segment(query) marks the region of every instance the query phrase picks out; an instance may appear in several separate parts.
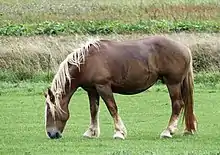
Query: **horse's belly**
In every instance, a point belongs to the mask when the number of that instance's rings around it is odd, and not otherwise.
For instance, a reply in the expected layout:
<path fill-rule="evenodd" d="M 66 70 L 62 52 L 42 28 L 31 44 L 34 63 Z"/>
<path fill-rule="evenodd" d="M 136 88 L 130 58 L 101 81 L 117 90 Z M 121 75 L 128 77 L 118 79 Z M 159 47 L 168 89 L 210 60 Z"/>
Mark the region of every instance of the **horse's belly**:
<path fill-rule="evenodd" d="M 114 72 L 112 73 L 114 73 L 111 80 L 112 84 L 112 89 L 114 93 L 127 94 L 136 94 L 144 91 L 150 87 L 157 81 L 158 77 L 158 75 L 155 69 L 150 65 L 139 60 L 132 60 L 134 61 L 130 61 L 125 64 L 124 70 L 122 70 L 119 66 L 119 69 Z"/>
<path fill-rule="evenodd" d="M 131 95 L 140 93 L 148 89 L 150 87 L 138 89 L 133 89 L 129 88 L 131 89 L 127 88 L 129 89 L 117 87 L 112 87 L 113 94 L 114 93 L 116 93 L 126 95 Z"/>
<path fill-rule="evenodd" d="M 112 87 L 112 91 L 115 93 L 123 94 L 127 95 L 136 94 L 140 93 L 146 90 L 152 86 L 157 80 L 158 79 L 154 76 L 149 76 L 151 77 L 147 76 L 149 77 L 145 79 L 140 79 L 136 81 L 125 81 L 120 84 L 118 83 L 114 85 L 113 83 Z"/>

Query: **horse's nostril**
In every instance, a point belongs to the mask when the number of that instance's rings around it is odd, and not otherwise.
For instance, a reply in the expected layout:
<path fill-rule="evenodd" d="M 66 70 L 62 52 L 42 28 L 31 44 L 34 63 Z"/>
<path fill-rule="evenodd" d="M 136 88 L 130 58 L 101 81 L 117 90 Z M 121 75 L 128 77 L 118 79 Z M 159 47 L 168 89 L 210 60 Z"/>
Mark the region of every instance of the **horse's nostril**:
<path fill-rule="evenodd" d="M 49 132 L 47 132 L 47 134 L 51 139 L 51 133 Z"/>
<path fill-rule="evenodd" d="M 59 138 L 61 137 L 61 136 L 59 132 L 56 132 L 56 136 L 54 137 Z"/>

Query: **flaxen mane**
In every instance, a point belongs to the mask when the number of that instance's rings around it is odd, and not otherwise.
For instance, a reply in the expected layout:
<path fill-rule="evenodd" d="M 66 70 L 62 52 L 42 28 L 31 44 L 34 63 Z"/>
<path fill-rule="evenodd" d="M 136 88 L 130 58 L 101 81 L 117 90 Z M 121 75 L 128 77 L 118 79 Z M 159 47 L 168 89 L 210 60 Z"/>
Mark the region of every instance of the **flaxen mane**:
<path fill-rule="evenodd" d="M 70 53 L 66 58 L 60 65 L 58 70 L 52 82 L 51 90 L 53 93 L 55 97 L 55 104 L 52 103 L 48 98 L 47 102 L 50 108 L 53 118 L 55 118 L 55 114 L 56 110 L 60 115 L 62 111 L 63 112 L 64 112 L 61 108 L 60 103 L 60 99 L 62 96 L 62 94 L 66 94 L 65 89 L 66 83 L 68 80 L 70 86 L 71 84 L 71 79 L 70 74 L 68 68 L 68 63 L 72 65 L 75 65 L 79 70 L 80 72 L 80 65 L 84 63 L 85 61 L 85 57 L 88 53 L 89 51 L 89 47 L 92 45 L 96 47 L 98 49 L 100 45 L 100 40 L 98 39 L 91 39 L 85 43 L 81 48 L 75 49 L 74 52 Z"/>

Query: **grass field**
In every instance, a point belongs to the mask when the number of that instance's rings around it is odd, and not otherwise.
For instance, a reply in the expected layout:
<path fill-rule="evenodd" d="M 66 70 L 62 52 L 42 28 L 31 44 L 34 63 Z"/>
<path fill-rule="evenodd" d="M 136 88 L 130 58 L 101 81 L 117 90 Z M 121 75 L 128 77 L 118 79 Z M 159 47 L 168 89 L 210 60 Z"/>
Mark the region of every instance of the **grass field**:
<path fill-rule="evenodd" d="M 1 104 L 0 113 L 1 115 L 0 120 L 1 124 L 0 129 L 0 154 L 23 154 L 27 155 L 34 154 L 94 154 L 120 155 L 153 154 L 189 154 L 193 155 L 202 154 L 219 154 L 220 136 L 220 126 L 219 122 L 220 112 L 219 98 L 220 90 L 220 85 L 216 84 L 215 86 L 199 84 L 195 85 L 195 110 L 199 123 L 199 128 L 198 133 L 194 136 L 182 136 L 183 127 L 180 122 L 179 130 L 173 139 L 160 139 L 158 134 L 166 127 L 170 113 L 170 101 L 167 92 L 166 87 L 162 85 L 156 85 L 146 92 L 136 95 L 131 96 L 115 95 L 118 105 L 120 114 L 128 130 L 128 136 L 126 140 L 122 141 L 112 139 L 113 133 L 113 122 L 103 102 L 101 101 L 100 123 L 101 131 L 101 135 L 99 139 L 84 139 L 82 135 L 89 125 L 89 107 L 87 97 L 84 91 L 79 89 L 72 98 L 70 106 L 71 116 L 63 135 L 63 138 L 58 140 L 51 140 L 46 137 L 44 129 L 44 98 L 42 93 L 48 85 L 47 83 L 30 83 L 24 82 L 15 84 L 3 82 L 0 82 L 0 100 Z"/>
<path fill-rule="evenodd" d="M 220 90 L 220 75 L 219 71 L 220 65 L 220 38 L 219 28 L 220 14 L 220 0 L 214 0 L 148 0 L 76 0 L 0 0 L 0 34 L 5 36 L 0 37 L 0 149 L 0 155 L 20 154 L 25 155 L 40 154 L 63 154 L 125 155 L 155 154 L 160 155 L 214 155 L 220 154 L 220 106 L 219 102 Z M 44 36 L 45 34 L 55 34 L 50 32 L 64 31 L 65 26 L 72 22 L 93 22 L 98 24 L 86 26 L 92 32 L 108 30 L 109 24 L 100 27 L 98 21 L 110 21 L 110 27 L 118 27 L 116 20 L 123 26 L 124 22 L 135 25 L 120 27 L 123 31 L 128 29 L 129 35 L 112 34 L 101 38 L 118 40 L 135 39 L 149 35 L 144 30 L 139 34 L 130 34 L 130 30 L 144 28 L 138 22 L 155 21 L 168 21 L 179 24 L 184 31 L 197 29 L 201 32 L 211 24 L 210 29 L 203 32 L 215 32 L 217 33 L 197 33 L 190 31 L 190 34 L 180 33 L 164 34 L 189 46 L 193 53 L 194 67 L 196 73 L 195 98 L 195 111 L 199 124 L 198 133 L 194 136 L 182 136 L 183 127 L 180 121 L 179 132 L 171 139 L 160 139 L 159 135 L 167 125 L 171 112 L 170 100 L 165 86 L 158 84 L 147 91 L 140 94 L 131 96 L 115 95 L 120 114 L 128 131 L 128 138 L 123 141 L 113 139 L 113 120 L 102 100 L 100 118 L 101 135 L 99 139 L 86 139 L 81 136 L 87 130 L 90 119 L 88 99 L 85 92 L 79 89 L 72 98 L 70 106 L 71 116 L 64 131 L 63 138 L 58 140 L 51 140 L 46 137 L 44 126 L 44 107 L 45 101 L 43 93 L 49 84 L 47 82 L 51 80 L 52 74 L 48 77 L 47 72 L 57 70 L 58 64 L 65 58 L 66 54 L 70 52 L 82 41 L 90 37 L 87 33 L 80 36 L 70 32 L 65 36 Z M 21 35 L 26 31 L 31 34 L 37 29 L 43 36 L 19 37 L 9 36 L 13 34 Z M 168 29 L 170 25 L 161 25 L 151 30 L 159 33 L 161 29 Z M 78 30 L 78 26 L 70 25 L 71 30 Z"/>
<path fill-rule="evenodd" d="M 0 17 L 3 19 L 0 21 L 0 25 L 6 22 L 13 23 L 32 23 L 41 22 L 47 20 L 57 21 L 76 20 L 117 20 L 129 22 L 152 19 L 156 20 L 160 19 L 177 20 L 219 20 L 220 18 L 219 11 L 220 13 L 220 2 L 217 0 L 171 0 L 168 1 L 164 0 L 151 0 L 147 1 L 143 0 L 124 0 L 120 1 L 114 0 L 97 0 L 86 1 L 84 0 L 65 0 L 61 1 L 57 0 L 21 0 L 17 1 L 13 0 L 0 0 L 1 7 L 0 8 Z"/>

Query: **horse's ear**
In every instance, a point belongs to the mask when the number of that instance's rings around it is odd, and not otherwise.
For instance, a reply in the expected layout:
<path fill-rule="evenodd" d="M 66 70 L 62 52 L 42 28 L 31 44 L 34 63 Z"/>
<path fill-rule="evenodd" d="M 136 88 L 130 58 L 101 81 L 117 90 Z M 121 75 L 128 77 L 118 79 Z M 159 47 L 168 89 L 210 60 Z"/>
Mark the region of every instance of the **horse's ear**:
<path fill-rule="evenodd" d="M 53 94 L 50 88 L 47 88 L 47 93 L 49 96 L 53 96 Z"/>
<path fill-rule="evenodd" d="M 51 102 L 54 102 L 55 98 L 50 88 L 48 88 L 47 91 L 47 93 L 50 97 Z"/>

